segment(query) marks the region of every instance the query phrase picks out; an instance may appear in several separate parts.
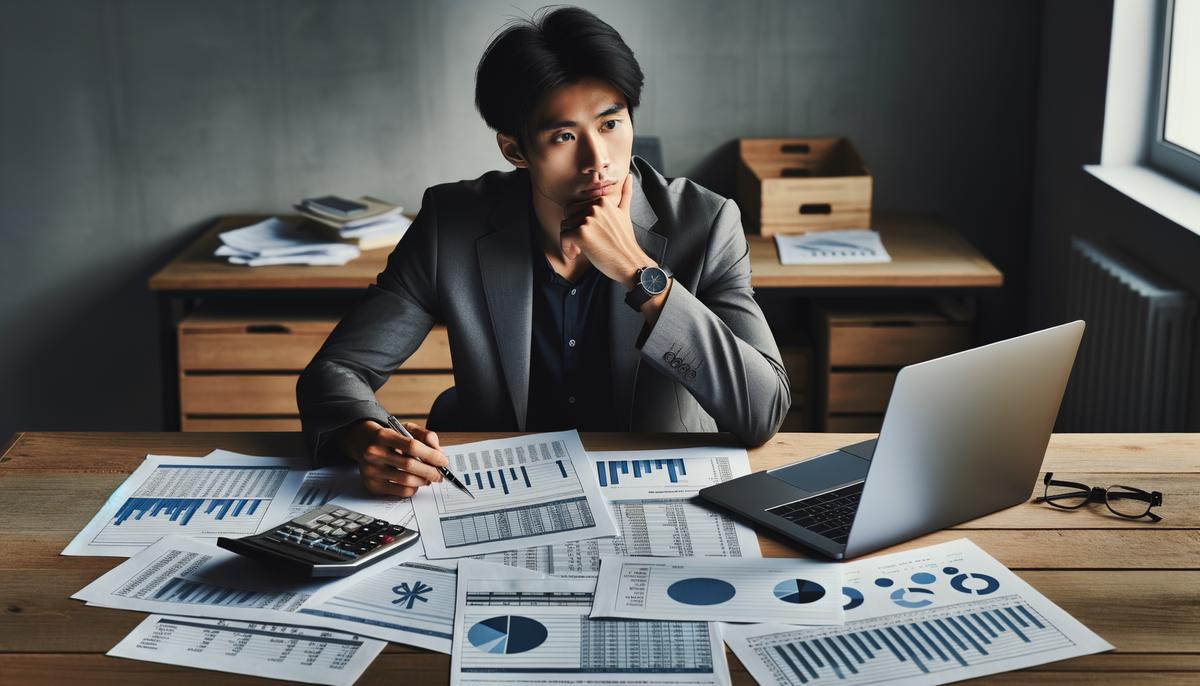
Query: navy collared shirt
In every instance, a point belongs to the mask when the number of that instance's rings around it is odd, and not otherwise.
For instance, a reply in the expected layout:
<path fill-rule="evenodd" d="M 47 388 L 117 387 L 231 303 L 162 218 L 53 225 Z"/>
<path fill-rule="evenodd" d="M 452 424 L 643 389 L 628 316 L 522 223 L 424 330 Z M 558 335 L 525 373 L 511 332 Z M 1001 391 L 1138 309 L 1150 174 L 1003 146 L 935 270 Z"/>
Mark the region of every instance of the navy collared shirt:
<path fill-rule="evenodd" d="M 612 397 L 609 343 L 608 304 L 612 281 L 592 265 L 574 284 L 557 274 L 548 262 L 541 244 L 541 230 L 531 209 L 533 282 L 530 378 L 526 430 L 536 432 L 572 429 L 587 431 L 612 431 L 625 430 L 618 424 Z"/>

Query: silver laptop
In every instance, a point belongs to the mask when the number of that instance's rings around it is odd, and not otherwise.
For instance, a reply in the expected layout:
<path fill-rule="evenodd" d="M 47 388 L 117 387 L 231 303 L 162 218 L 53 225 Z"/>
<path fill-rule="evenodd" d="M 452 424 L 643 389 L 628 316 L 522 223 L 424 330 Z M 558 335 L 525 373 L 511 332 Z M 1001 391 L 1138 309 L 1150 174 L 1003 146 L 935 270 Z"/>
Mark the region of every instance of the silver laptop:
<path fill-rule="evenodd" d="M 1084 328 L 1084 321 L 1076 321 L 903 368 L 898 374 L 878 438 L 775 469 L 759 472 L 701 490 L 699 497 L 835 559 L 855 557 L 1028 500 L 1038 474 Z"/>

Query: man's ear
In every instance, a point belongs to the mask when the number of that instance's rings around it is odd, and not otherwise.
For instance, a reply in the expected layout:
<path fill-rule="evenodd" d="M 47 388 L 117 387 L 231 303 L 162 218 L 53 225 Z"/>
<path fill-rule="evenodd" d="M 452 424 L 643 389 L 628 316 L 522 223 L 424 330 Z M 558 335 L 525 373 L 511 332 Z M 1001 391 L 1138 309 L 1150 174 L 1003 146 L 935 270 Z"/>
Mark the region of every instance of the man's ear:
<path fill-rule="evenodd" d="M 496 136 L 498 145 L 503 156 L 512 164 L 518 168 L 528 168 L 528 162 L 522 149 L 515 137 L 502 133 L 497 132 Z"/>

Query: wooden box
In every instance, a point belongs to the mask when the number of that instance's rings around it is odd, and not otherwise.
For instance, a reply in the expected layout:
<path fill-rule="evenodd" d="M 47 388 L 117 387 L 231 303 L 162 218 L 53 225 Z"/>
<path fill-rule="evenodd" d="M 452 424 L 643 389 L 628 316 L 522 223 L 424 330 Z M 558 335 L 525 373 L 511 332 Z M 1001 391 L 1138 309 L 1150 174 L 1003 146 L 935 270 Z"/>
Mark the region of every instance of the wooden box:
<path fill-rule="evenodd" d="M 181 425 L 184 431 L 297 431 L 301 429 L 295 391 L 300 372 L 306 367 L 339 321 L 338 315 L 291 312 L 273 316 L 248 314 L 244 311 L 199 310 L 183 318 L 178 325 Z M 454 385 L 447 331 L 440 325 L 433 328 L 424 341 L 379 390 L 376 395 L 387 410 L 403 421 L 423 422 L 438 394 Z"/>
<path fill-rule="evenodd" d="M 816 307 L 814 330 L 818 332 L 820 361 L 816 366 L 818 423 L 822 430 L 837 432 L 879 431 L 899 368 L 946 355 L 971 347 L 972 323 L 970 317 L 944 309 L 934 303 L 859 305 L 827 304 Z"/>
<path fill-rule="evenodd" d="M 762 138 L 758 139 L 740 139 L 737 178 L 737 200 L 743 216 L 743 225 L 747 232 L 765 235 L 848 228 L 868 228 L 871 224 L 872 179 L 859 154 L 847 138 Z"/>

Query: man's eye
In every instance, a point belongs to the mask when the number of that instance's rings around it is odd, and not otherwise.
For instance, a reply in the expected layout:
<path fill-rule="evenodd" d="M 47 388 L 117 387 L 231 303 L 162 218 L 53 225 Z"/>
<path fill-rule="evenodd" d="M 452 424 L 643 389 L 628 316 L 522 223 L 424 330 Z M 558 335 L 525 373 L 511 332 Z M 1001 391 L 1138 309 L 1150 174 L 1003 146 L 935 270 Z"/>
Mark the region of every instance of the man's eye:
<path fill-rule="evenodd" d="M 608 121 L 604 122 L 603 126 L 609 130 L 615 129 L 620 120 L 613 119 Z"/>
<path fill-rule="evenodd" d="M 566 136 L 572 136 L 574 135 L 568 132 L 564 132 L 559 134 L 552 138 L 552 142 L 565 142 L 565 140 L 559 140 Z"/>

